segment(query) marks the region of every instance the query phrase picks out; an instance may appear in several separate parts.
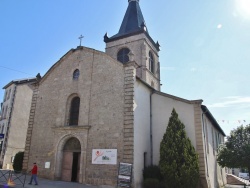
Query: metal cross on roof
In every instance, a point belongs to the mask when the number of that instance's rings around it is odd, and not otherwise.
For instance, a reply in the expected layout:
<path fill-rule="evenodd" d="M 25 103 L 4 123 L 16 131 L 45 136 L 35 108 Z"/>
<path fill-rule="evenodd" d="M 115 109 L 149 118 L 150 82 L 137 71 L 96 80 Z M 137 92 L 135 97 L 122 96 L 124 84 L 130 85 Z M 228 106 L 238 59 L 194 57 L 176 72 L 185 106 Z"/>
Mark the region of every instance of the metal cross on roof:
<path fill-rule="evenodd" d="M 85 37 L 81 35 L 80 36 L 78 39 L 80 39 L 80 47 L 81 45 L 82 39 Z"/>

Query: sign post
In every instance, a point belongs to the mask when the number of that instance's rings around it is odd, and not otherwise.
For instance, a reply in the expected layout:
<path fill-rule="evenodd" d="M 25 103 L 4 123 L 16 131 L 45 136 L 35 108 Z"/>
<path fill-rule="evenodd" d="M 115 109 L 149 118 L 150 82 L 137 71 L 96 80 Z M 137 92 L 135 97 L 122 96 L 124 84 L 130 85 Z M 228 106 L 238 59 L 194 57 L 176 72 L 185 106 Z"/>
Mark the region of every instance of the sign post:
<path fill-rule="evenodd" d="M 3 139 L 4 138 L 4 134 L 0 134 L 0 139 Z"/>
<path fill-rule="evenodd" d="M 92 164 L 99 164 L 116 165 L 117 163 L 117 149 L 93 149 L 92 152 Z"/>
<path fill-rule="evenodd" d="M 119 166 L 118 176 L 117 183 L 118 188 L 123 187 L 129 188 L 131 187 L 132 179 L 132 166 L 133 168 L 132 164 L 126 163 L 120 163 Z"/>

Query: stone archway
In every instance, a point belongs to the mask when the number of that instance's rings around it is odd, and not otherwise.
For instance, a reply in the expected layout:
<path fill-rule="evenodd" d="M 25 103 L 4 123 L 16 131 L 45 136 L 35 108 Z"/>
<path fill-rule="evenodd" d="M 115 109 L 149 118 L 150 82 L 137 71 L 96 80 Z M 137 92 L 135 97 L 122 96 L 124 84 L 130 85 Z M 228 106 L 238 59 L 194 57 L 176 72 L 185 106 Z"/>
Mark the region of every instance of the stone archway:
<path fill-rule="evenodd" d="M 62 162 L 61 166 L 62 172 L 61 177 L 62 181 L 77 182 L 79 182 L 80 162 L 81 164 L 80 158 L 81 160 L 81 145 L 78 139 L 74 137 L 72 137 L 68 139 L 64 145 L 63 148 L 62 153 L 63 151 Z"/>
<path fill-rule="evenodd" d="M 79 126 L 75 127 L 69 126 L 71 127 L 64 126 L 66 127 L 56 127 L 53 129 L 55 133 L 55 144 L 56 148 L 55 159 L 55 165 L 53 169 L 54 173 L 54 179 L 57 180 L 63 180 L 62 172 L 64 167 L 63 168 L 64 153 L 68 151 L 69 152 L 73 155 L 72 153 L 79 153 L 75 155 L 75 159 L 76 161 L 78 157 L 79 163 L 79 173 L 77 173 L 78 177 L 77 176 L 77 181 L 80 183 L 85 183 L 86 179 L 86 165 L 87 153 L 86 151 L 87 149 L 88 131 L 90 127 L 91 126 Z M 75 143 L 79 143 L 74 146 L 71 146 L 71 139 L 76 139 L 74 140 L 76 141 L 73 140 L 72 143 L 77 142 Z M 73 158 L 74 156 L 72 157 L 72 161 L 73 163 Z M 68 179 L 69 182 L 72 179 Z M 80 150 L 79 148 L 80 145 Z"/>

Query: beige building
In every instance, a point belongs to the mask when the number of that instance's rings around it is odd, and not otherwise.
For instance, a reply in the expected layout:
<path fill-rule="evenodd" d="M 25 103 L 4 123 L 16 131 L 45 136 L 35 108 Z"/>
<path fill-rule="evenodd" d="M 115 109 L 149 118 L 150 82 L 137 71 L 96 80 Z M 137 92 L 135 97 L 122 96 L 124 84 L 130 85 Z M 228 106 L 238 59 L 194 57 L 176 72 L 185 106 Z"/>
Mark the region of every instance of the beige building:
<path fill-rule="evenodd" d="M 119 31 L 116 35 L 109 37 L 105 33 L 104 40 L 106 44 L 106 51 L 102 52 L 89 48 L 80 46 L 69 51 L 54 64 L 42 78 L 34 84 L 34 88 L 28 125 L 23 167 L 28 170 L 35 161 L 39 167 L 39 176 L 51 179 L 78 182 L 85 184 L 100 185 L 105 185 L 116 188 L 118 180 L 118 174 L 123 175 L 125 171 L 131 178 L 133 187 L 140 188 L 143 180 L 142 173 L 144 167 L 153 164 L 158 164 L 160 143 L 167 126 L 172 109 L 175 108 L 186 128 L 187 134 L 199 155 L 200 171 L 200 180 L 199 187 L 207 187 L 214 188 L 225 184 L 225 171 L 216 165 L 216 150 L 219 143 L 223 141 L 225 134 L 207 108 L 202 104 L 202 100 L 188 100 L 160 92 L 160 81 L 159 44 L 152 39 L 146 26 L 139 4 L 139 0 L 129 0 L 128 7 Z"/>
<path fill-rule="evenodd" d="M 32 85 L 31 84 L 35 82 L 37 78 L 30 78 L 28 79 L 14 80 L 9 83 L 5 86 L 3 88 L 5 91 L 4 99 L 1 105 L 1 113 L 0 126 L 1 138 L 0 142 L 1 148 L 0 146 L 1 153 L 0 158 L 0 162 L 3 169 L 12 169 L 12 164 L 15 154 L 20 151 L 24 151 L 28 122 L 30 111 L 31 101 L 33 93 Z"/>

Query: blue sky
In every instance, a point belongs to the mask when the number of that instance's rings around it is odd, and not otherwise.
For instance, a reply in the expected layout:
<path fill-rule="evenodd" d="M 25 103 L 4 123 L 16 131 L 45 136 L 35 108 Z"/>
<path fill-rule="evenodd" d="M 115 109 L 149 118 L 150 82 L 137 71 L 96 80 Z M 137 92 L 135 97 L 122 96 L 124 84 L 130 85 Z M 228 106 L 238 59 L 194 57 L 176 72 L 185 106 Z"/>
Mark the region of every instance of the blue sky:
<path fill-rule="evenodd" d="M 161 47 L 160 55 L 162 91 L 174 95 L 190 100 L 197 99 L 203 99 L 203 104 L 207 106 L 227 135 L 234 128 L 242 124 L 250 124 L 250 89 L 249 85 L 250 77 L 249 71 L 250 67 L 250 0 L 210 0 L 204 1 L 198 0 L 194 1 L 178 0 L 141 0 L 140 4 L 148 30 L 152 38 L 160 43 Z M 79 44 L 78 36 L 84 35 L 83 45 L 97 50 L 104 51 L 106 46 L 102 38 L 107 31 L 110 36 L 117 34 L 128 4 L 127 0 L 107 0 L 103 1 L 97 0 L 73 0 L 69 1 L 61 0 L 0 0 L 0 86 L 3 87 L 12 80 L 36 76 L 37 72 L 43 74 L 71 48 L 76 48 Z M 0 90 L 0 101 L 3 101 L 4 90 Z"/>

